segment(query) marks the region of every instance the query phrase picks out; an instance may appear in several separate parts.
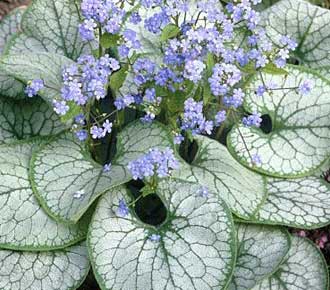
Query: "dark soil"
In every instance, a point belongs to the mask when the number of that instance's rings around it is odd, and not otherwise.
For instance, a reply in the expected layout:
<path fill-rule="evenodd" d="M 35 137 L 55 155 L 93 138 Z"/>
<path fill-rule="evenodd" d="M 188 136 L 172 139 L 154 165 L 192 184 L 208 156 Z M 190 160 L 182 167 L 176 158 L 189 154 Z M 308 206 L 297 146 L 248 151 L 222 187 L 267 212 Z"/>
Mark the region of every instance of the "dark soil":
<path fill-rule="evenodd" d="M 2 17 L 4 16 L 13 9 L 19 6 L 25 5 L 29 4 L 30 0 L 0 0 L 0 19 L 4 18 Z"/>

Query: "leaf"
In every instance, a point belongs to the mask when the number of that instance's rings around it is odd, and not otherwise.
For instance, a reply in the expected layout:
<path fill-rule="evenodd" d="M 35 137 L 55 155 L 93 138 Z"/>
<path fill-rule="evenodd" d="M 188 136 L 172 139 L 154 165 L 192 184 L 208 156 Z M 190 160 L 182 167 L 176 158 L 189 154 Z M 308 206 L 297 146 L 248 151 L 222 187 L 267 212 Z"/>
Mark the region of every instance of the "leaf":
<path fill-rule="evenodd" d="M 143 124 L 139 121 L 130 124 L 118 135 L 117 146 L 117 156 L 112 162 L 111 172 L 103 173 L 103 167 L 91 159 L 90 155 L 84 145 L 73 137 L 70 133 L 63 135 L 42 147 L 34 155 L 31 165 L 31 178 L 34 187 L 34 191 L 47 213 L 55 219 L 59 221 L 73 223 L 77 222 L 95 200 L 102 194 L 114 187 L 127 182 L 132 179 L 126 167 L 130 161 L 139 157 L 153 147 L 163 148 L 173 146 L 169 139 L 166 129 L 156 122 L 152 124 Z M 80 198 L 74 197 L 77 192 L 82 193 Z"/>
<path fill-rule="evenodd" d="M 0 23 L 0 57 L 3 52 L 6 44 L 12 36 L 16 33 L 19 28 L 22 15 L 25 9 L 23 8 L 17 8 L 5 17 L 4 17 Z M 20 98 L 25 97 L 23 93 L 23 84 L 13 78 L 8 76 L 4 71 L 0 69 L 0 90 L 1 94 L 6 96 L 16 98 Z"/>
<path fill-rule="evenodd" d="M 298 44 L 297 48 L 293 53 L 294 57 L 302 64 L 309 67 L 314 68 L 330 65 L 330 49 L 329 51 L 330 26 L 329 19 L 330 15 L 330 11 L 311 4 L 306 1 L 300 0 L 282 0 L 261 13 L 262 19 L 260 25 L 266 28 L 266 33 L 271 41 L 278 45 L 281 43 L 279 43 L 280 35 L 287 35 L 296 40 Z"/>
<path fill-rule="evenodd" d="M 116 72 L 111 75 L 110 80 L 110 85 L 111 89 L 116 91 L 120 89 L 123 85 L 126 79 L 128 72 L 128 64 L 124 64 L 119 71 Z"/>
<path fill-rule="evenodd" d="M 117 43 L 120 38 L 121 37 L 117 34 L 104 33 L 101 37 L 100 39 L 100 43 L 103 48 L 107 49 L 111 47 L 117 46 Z"/>
<path fill-rule="evenodd" d="M 180 33 L 180 29 L 177 25 L 173 24 L 168 24 L 168 25 L 164 27 L 161 33 L 161 34 L 160 38 L 162 42 L 164 42 L 170 39 L 175 37 Z"/>
<path fill-rule="evenodd" d="M 51 53 L 30 53 L 26 52 L 23 54 L 12 54 L 3 58 L 0 62 L 0 70 L 1 68 L 10 75 L 20 80 L 25 83 L 35 79 L 42 79 L 45 84 L 45 88 L 38 93 L 41 97 L 51 105 L 52 105 L 53 99 L 60 96 L 60 92 L 62 85 L 62 72 L 63 68 L 74 63 L 73 61 L 63 56 Z"/>
<path fill-rule="evenodd" d="M 69 109 L 65 115 L 60 117 L 61 121 L 64 123 L 70 123 L 71 120 L 78 115 L 83 113 L 82 107 L 77 105 L 74 101 L 71 101 L 67 102 Z"/>
<path fill-rule="evenodd" d="M 44 252 L 40 253 L 36 252 L 16 252 L 4 250 L 0 250 L 0 288 L 3 290 L 11 290 L 15 289 L 24 290 L 30 290 L 34 289 L 43 290 L 73 290 L 78 288 L 88 274 L 89 266 L 86 248 L 84 244 L 80 244 L 61 251 Z"/>
<path fill-rule="evenodd" d="M 38 97 L 33 98 L 28 98 L 25 100 L 19 100 L 15 101 L 8 99 L 0 98 L 0 143 L 11 143 L 14 141 L 39 136 L 45 137 L 57 134 L 67 128 L 62 124 L 54 111 L 43 100 Z"/>
<path fill-rule="evenodd" d="M 322 227 L 330 223 L 330 204 L 329 195 L 330 185 L 321 179 L 320 176 L 312 176 L 290 180 L 270 178 L 267 179 L 267 184 L 266 189 L 268 197 L 261 206 L 255 217 L 252 221 L 259 223 L 272 224 L 279 224 L 291 227 L 309 229 Z"/>
<path fill-rule="evenodd" d="M 257 11 L 262 11 L 268 8 L 276 3 L 280 1 L 281 0 L 262 0 L 264 1 L 260 1 L 262 2 L 260 3 L 256 5 L 255 5 L 254 9 Z"/>
<path fill-rule="evenodd" d="M 288 73 L 285 69 L 279 68 L 275 66 L 276 65 L 272 63 L 268 63 L 263 69 L 262 72 L 270 74 L 279 75 L 287 75 Z"/>
<path fill-rule="evenodd" d="M 328 280 L 328 273 L 326 263 L 322 254 L 310 240 L 297 237 L 292 237 L 292 245 L 287 257 L 287 261 L 283 263 L 279 270 L 269 278 L 264 280 L 257 286 L 251 289 L 254 290 L 324 290 L 329 289 Z"/>
<path fill-rule="evenodd" d="M 33 193 L 31 185 L 29 181 L 29 164 L 32 153 L 40 144 L 40 140 L 16 143 L 12 145 L 0 146 L 0 174 L 1 178 L 0 193 L 0 206 L 1 211 L 0 220 L 0 247 L 3 248 L 17 250 L 42 251 L 66 247 L 84 239 L 86 235 L 86 223 L 81 223 L 78 225 L 65 225 L 56 222 L 49 217 L 40 206 Z"/>
<path fill-rule="evenodd" d="M 199 289 L 224 289 L 232 272 L 236 254 L 235 245 L 235 235 L 230 213 L 225 203 L 220 200 L 213 191 L 208 198 L 197 195 L 200 185 L 180 181 L 164 180 L 158 187 L 157 194 L 162 200 L 167 210 L 167 219 L 160 226 L 156 227 L 143 223 L 131 209 L 127 217 L 116 216 L 119 201 L 122 197 L 129 204 L 128 191 L 123 187 L 117 187 L 102 197 L 98 205 L 90 227 L 88 242 L 88 247 L 94 272 L 101 289 L 142 289 L 146 290 L 159 289 L 180 289 L 184 290 Z M 150 237 L 151 233 L 160 235 L 160 240 L 156 242 L 151 242 Z"/>
<path fill-rule="evenodd" d="M 138 120 L 132 123 L 125 127 L 123 131 L 118 135 L 117 146 L 117 152 L 116 163 L 126 167 L 130 161 L 134 160 L 138 158 L 142 155 L 148 152 L 148 150 L 155 147 L 161 150 L 165 149 L 167 147 L 173 148 L 174 146 L 172 138 L 166 127 L 162 124 L 157 122 L 152 122 L 151 124 L 143 123 Z"/>
<path fill-rule="evenodd" d="M 67 133 L 56 138 L 36 151 L 33 156 L 30 167 L 33 189 L 41 204 L 48 214 L 56 220 L 69 223 L 76 223 L 96 199 L 103 193 L 113 187 L 126 182 L 129 180 L 124 166 L 113 164 L 110 172 L 103 172 L 103 166 L 100 165 L 93 161 L 83 143 L 79 142 L 71 133 Z"/>
<path fill-rule="evenodd" d="M 251 88 L 247 90 L 244 106 L 245 110 L 249 112 L 259 111 L 262 115 L 267 115 L 271 118 L 272 126 L 272 131 L 268 135 L 258 128 L 248 128 L 240 125 L 232 130 L 228 137 L 229 150 L 244 166 L 251 166 L 251 156 L 258 154 L 261 158 L 261 166 L 253 166 L 253 169 L 264 174 L 277 177 L 293 177 L 306 176 L 316 169 L 326 160 L 330 153 L 330 103 L 329 99 L 330 89 L 330 83 L 311 71 L 298 67 L 288 66 L 289 76 L 264 74 L 263 78 L 266 83 L 272 82 L 277 84 L 279 88 L 297 87 L 303 80 L 310 79 L 314 87 L 309 95 L 300 95 L 293 90 L 276 90 L 269 93 L 265 93 L 263 97 L 256 96 L 254 90 L 263 83 L 259 78 L 250 84 Z"/>
<path fill-rule="evenodd" d="M 156 147 L 160 149 L 173 146 L 168 133 L 162 125 L 156 122 L 152 124 L 144 124 L 139 121 L 136 121 L 127 126 L 117 137 L 117 156 L 112 162 L 111 172 L 103 173 L 103 167 L 92 160 L 87 150 L 82 143 L 77 140 L 69 133 L 56 138 L 36 152 L 31 163 L 31 180 L 33 181 L 34 191 L 47 213 L 55 219 L 59 221 L 73 223 L 77 222 L 84 213 L 99 196 L 108 190 L 114 187 L 129 181 L 131 177 L 127 169 L 128 163 L 144 154 L 151 148 Z M 73 197 L 78 192 L 84 192 L 80 198 Z"/>
<path fill-rule="evenodd" d="M 263 177 L 247 169 L 236 161 L 229 153 L 225 146 L 216 141 L 204 136 L 197 136 L 195 139 L 198 145 L 198 151 L 194 160 L 190 166 L 182 164 L 181 168 L 173 173 L 176 178 L 199 183 L 218 193 L 219 197 L 225 201 L 236 215 L 242 218 L 247 219 L 252 216 L 266 197 L 264 191 L 265 182 Z"/>
<path fill-rule="evenodd" d="M 49 52 L 63 55 L 74 60 L 84 53 L 91 53 L 91 48 L 90 44 L 82 41 L 79 34 L 79 24 L 80 22 L 78 9 L 80 5 L 77 0 L 37 0 L 32 2 L 23 16 L 21 26 L 22 32 L 12 40 L 8 52 L 11 54 L 19 54 L 29 52 Z"/>
<path fill-rule="evenodd" d="M 26 8 L 20 7 L 15 9 L 10 13 L 3 18 L 0 23 L 0 54 L 2 54 L 4 50 L 6 44 L 12 35 L 14 35 L 19 29 L 22 15 L 25 9 Z"/>
<path fill-rule="evenodd" d="M 228 290 L 248 290 L 264 279 L 267 278 L 277 270 L 284 260 L 290 248 L 291 242 L 288 231 L 273 227 L 247 225 L 237 224 L 238 246 L 238 255 L 235 269 L 231 283 L 229 285 Z"/>

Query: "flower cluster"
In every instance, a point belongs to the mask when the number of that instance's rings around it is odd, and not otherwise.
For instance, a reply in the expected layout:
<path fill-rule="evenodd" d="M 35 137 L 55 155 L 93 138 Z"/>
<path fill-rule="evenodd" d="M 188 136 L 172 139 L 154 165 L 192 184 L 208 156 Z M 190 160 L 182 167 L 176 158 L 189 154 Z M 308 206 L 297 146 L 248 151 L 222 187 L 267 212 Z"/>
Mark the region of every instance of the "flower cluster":
<path fill-rule="evenodd" d="M 171 116 L 171 123 L 175 144 L 183 143 L 185 137 L 200 134 L 212 135 L 216 128 L 221 126 L 215 135 L 219 135 L 229 114 L 233 118 L 238 116 L 244 126 L 260 126 L 262 121 L 261 114 L 257 112 L 242 118 L 240 108 L 243 104 L 246 92 L 241 86 L 251 74 L 262 75 L 264 69 L 270 64 L 282 69 L 288 60 L 291 51 L 297 47 L 297 42 L 285 35 L 279 38 L 277 47 L 268 38 L 264 29 L 259 26 L 259 13 L 252 8 L 261 0 L 247 0 L 228 3 L 223 10 L 217 0 L 198 1 L 194 4 L 199 13 L 190 14 L 190 4 L 183 0 L 139 0 L 132 5 L 128 3 L 124 5 L 112 0 L 82 0 L 81 7 L 83 20 L 80 26 L 80 33 L 84 41 L 91 41 L 109 34 L 115 35 L 116 45 L 115 54 L 127 67 L 134 93 L 123 94 L 112 89 L 113 104 L 117 111 L 130 107 L 146 113 L 140 121 L 151 122 L 158 116 L 168 118 L 167 109 L 169 96 L 182 98 L 175 116 Z M 66 68 L 63 72 L 64 85 L 61 91 L 61 98 L 54 100 L 55 111 L 62 116 L 69 111 L 72 102 L 82 107 L 86 116 L 86 106 L 92 100 L 99 100 L 105 98 L 110 88 L 109 78 L 113 72 L 120 69 L 120 63 L 107 55 L 101 55 L 97 58 L 89 55 L 79 57 L 77 64 Z M 112 132 L 113 123 L 107 117 L 100 120 L 96 117 L 89 118 L 89 125 L 75 123 L 75 132 L 79 140 L 86 140 L 89 134 L 94 139 L 100 139 Z M 168 24 L 176 32 L 160 44 L 158 56 L 143 52 L 145 44 L 140 37 L 139 31 L 144 28 L 150 33 L 160 36 Z M 154 152 L 146 156 L 143 164 L 138 162 L 130 164 L 135 179 L 152 176 L 156 166 L 160 176 L 167 176 L 167 169 L 150 161 Z M 264 83 L 253 89 L 260 98 L 267 92 L 279 88 L 277 83 Z M 295 90 L 304 95 L 309 93 L 313 87 L 310 81 L 304 79 Z M 257 155 L 252 158 L 253 164 L 261 164 L 261 158 Z M 205 92 L 209 92 L 208 103 L 204 99 Z M 245 36 L 240 34 L 244 30 Z"/>
<path fill-rule="evenodd" d="M 85 19 L 79 28 L 82 39 L 86 41 L 90 41 L 95 39 L 95 29 L 98 27 L 102 28 L 106 32 L 113 34 L 118 33 L 121 27 L 121 23 L 123 22 L 126 12 L 115 4 L 115 1 L 103 0 L 82 0 L 81 7 L 82 15 Z"/>
<path fill-rule="evenodd" d="M 136 160 L 132 161 L 128 164 L 128 168 L 132 175 L 134 180 L 148 178 L 153 176 L 156 174 L 160 178 L 169 177 L 171 170 L 178 169 L 179 165 L 178 161 L 175 157 L 172 149 L 168 148 L 162 151 L 157 148 L 152 148 L 154 149 L 150 149 L 148 153 L 142 156 Z"/>
<path fill-rule="evenodd" d="M 64 84 L 61 90 L 61 99 L 55 99 L 53 103 L 56 112 L 60 115 L 65 115 L 69 109 L 68 102 L 73 102 L 79 106 L 85 106 L 90 99 L 100 99 L 105 98 L 107 91 L 107 87 L 110 75 L 120 68 L 119 62 L 117 60 L 106 55 L 98 59 L 91 55 L 84 55 L 77 60 L 77 64 L 64 68 L 62 75 Z"/>
<path fill-rule="evenodd" d="M 210 135 L 213 129 L 214 125 L 213 121 L 206 120 L 206 119 L 203 113 L 203 102 L 198 102 L 194 101 L 191 97 L 185 101 L 184 108 L 184 113 L 183 115 L 181 128 L 184 132 L 189 130 L 192 134 L 193 135 L 204 133 Z"/>
<path fill-rule="evenodd" d="M 262 121 L 261 114 L 256 112 L 253 113 L 253 114 L 247 117 L 244 117 L 242 120 L 243 125 L 247 127 L 253 127 L 251 126 L 260 127 Z"/>
<path fill-rule="evenodd" d="M 64 85 L 61 90 L 61 100 L 54 100 L 55 111 L 60 115 L 65 115 L 68 110 L 67 102 L 71 101 L 75 103 L 79 106 L 84 106 L 91 99 L 97 99 L 97 100 L 105 98 L 107 92 L 107 88 L 109 77 L 112 73 L 120 68 L 119 62 L 117 60 L 106 55 L 98 59 L 91 55 L 85 55 L 78 58 L 77 63 L 64 69 L 62 74 Z"/>

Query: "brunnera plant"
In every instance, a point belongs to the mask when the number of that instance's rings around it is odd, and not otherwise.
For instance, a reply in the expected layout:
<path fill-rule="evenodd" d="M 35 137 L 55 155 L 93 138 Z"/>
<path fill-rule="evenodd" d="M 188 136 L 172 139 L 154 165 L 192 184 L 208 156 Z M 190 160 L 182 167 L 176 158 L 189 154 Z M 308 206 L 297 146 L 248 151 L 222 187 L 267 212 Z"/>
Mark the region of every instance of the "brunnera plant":
<path fill-rule="evenodd" d="M 330 53 L 330 11 L 301 0 L 264 1 L 256 0 L 229 1 L 159 0 L 34 0 L 29 7 L 17 9 L 3 19 L 0 25 L 0 208 L 0 290 L 76 290 L 83 282 L 91 267 L 101 289 L 156 290 L 160 289 L 299 290 L 327 290 L 329 286 L 327 267 L 319 249 L 306 239 L 289 234 L 288 228 L 313 229 L 330 224 L 329 180 L 321 175 L 329 168 L 330 146 L 330 83 L 329 79 Z"/>

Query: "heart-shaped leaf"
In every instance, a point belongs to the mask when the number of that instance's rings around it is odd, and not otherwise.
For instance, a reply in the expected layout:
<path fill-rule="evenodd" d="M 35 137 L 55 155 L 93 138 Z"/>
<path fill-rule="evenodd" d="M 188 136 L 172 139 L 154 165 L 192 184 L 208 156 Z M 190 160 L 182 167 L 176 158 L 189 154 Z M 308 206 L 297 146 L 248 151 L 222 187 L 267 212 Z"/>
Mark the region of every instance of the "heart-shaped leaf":
<path fill-rule="evenodd" d="M 84 145 L 77 140 L 70 134 L 63 135 L 44 146 L 40 150 L 35 153 L 31 166 L 31 178 L 33 182 L 35 192 L 48 214 L 57 220 L 67 222 L 77 222 L 82 215 L 95 200 L 99 196 L 113 187 L 129 181 L 131 177 L 127 169 L 128 163 L 144 154 L 151 148 L 156 147 L 160 149 L 171 146 L 171 143 L 166 129 L 158 123 L 144 124 L 138 121 L 130 124 L 118 135 L 117 146 L 117 156 L 112 165 L 110 172 L 103 172 L 103 167 L 92 160 Z M 79 193 L 80 198 L 74 198 Z"/>
<path fill-rule="evenodd" d="M 255 287 L 251 290 L 323 290 L 329 289 L 328 274 L 327 267 L 323 256 L 313 243 L 306 239 L 295 237 L 293 237 L 291 249 L 289 251 L 287 261 L 281 265 L 278 271 Z"/>
<path fill-rule="evenodd" d="M 255 226 L 239 224 L 237 225 L 238 245 L 238 255 L 234 274 L 228 290 L 248 290 L 250 289 L 264 279 L 267 278 L 276 271 L 286 256 L 290 248 L 291 241 L 288 232 L 275 227 Z"/>
<path fill-rule="evenodd" d="M 16 140 L 20 140 L 37 136 L 49 136 L 57 134 L 65 129 L 65 126 L 60 121 L 60 120 L 53 110 L 42 99 L 38 98 L 14 101 L 9 99 L 0 98 L 0 143 L 10 143 Z"/>
<path fill-rule="evenodd" d="M 10 145 L 0 146 L 0 174 L 1 178 L 0 193 L 0 207 L 1 211 L 0 220 L 0 247 L 8 249 L 41 251 L 66 247 L 75 243 L 85 238 L 87 225 L 85 221 L 77 225 L 65 225 L 56 222 L 48 216 L 40 206 L 33 193 L 29 180 L 29 164 L 32 152 L 40 144 L 40 140 L 38 141 L 23 142 Z"/>
<path fill-rule="evenodd" d="M 261 26 L 265 27 L 269 39 L 279 45 L 279 42 L 281 35 L 287 35 L 296 40 L 298 44 L 297 48 L 293 53 L 294 57 L 302 64 L 309 67 L 317 68 L 330 65 L 330 53 L 329 49 L 330 41 L 330 22 L 329 24 L 330 11 L 311 4 L 303 0 L 282 0 L 263 12 L 262 13 L 262 20 L 260 24 Z"/>
<path fill-rule="evenodd" d="M 262 11 L 268 8 L 276 3 L 280 1 L 281 0 L 264 0 L 262 1 L 254 7 L 257 11 Z"/>
<path fill-rule="evenodd" d="M 59 54 L 75 60 L 83 53 L 90 53 L 92 49 L 89 43 L 84 43 L 80 37 L 79 32 L 79 25 L 80 21 L 79 16 L 80 3 L 76 0 L 38 0 L 32 2 L 22 17 L 21 27 L 22 33 L 18 34 L 11 42 L 8 50 L 10 54 L 17 54 L 29 52 L 50 52 Z"/>
<path fill-rule="evenodd" d="M 86 147 L 74 137 L 70 132 L 55 139 L 51 142 L 43 146 L 35 152 L 31 164 L 31 179 L 33 183 L 34 191 L 47 213 L 55 219 L 64 222 L 77 222 L 99 195 L 113 187 L 124 183 L 129 180 L 124 166 L 113 164 L 110 172 L 104 172 L 103 167 L 95 162 L 90 156 Z"/>
<path fill-rule="evenodd" d="M 156 122 L 152 122 L 151 124 L 143 123 L 139 121 L 135 121 L 124 128 L 124 130 L 118 135 L 117 148 L 117 154 L 116 163 L 120 164 L 126 167 L 130 161 L 134 160 L 138 158 L 142 155 L 148 152 L 149 149 L 157 147 L 158 149 L 162 150 L 168 147 L 174 147 L 173 140 L 170 135 L 170 134 L 164 125 L 160 123 Z"/>
<path fill-rule="evenodd" d="M 289 75 L 285 76 L 278 75 L 264 74 L 263 81 L 259 78 L 251 83 L 245 99 L 244 108 L 249 112 L 257 111 L 264 115 L 270 116 L 272 123 L 272 131 L 267 134 L 258 128 L 251 128 L 241 125 L 233 129 L 228 137 L 229 150 L 244 165 L 251 166 L 251 156 L 258 154 L 261 159 L 261 164 L 252 168 L 257 171 L 274 177 L 295 177 L 308 175 L 326 160 L 330 153 L 330 101 L 329 97 L 330 91 L 330 83 L 315 73 L 300 67 L 288 67 Z M 313 88 L 310 94 L 302 95 L 291 89 L 266 92 L 261 98 L 256 95 L 254 89 L 263 83 L 276 83 L 281 88 L 288 88 L 297 87 L 308 78 L 313 84 Z"/>
<path fill-rule="evenodd" d="M 281 179 L 268 178 L 266 189 L 268 197 L 261 206 L 252 222 L 271 224 L 279 224 L 299 228 L 304 228 L 308 229 L 313 228 L 319 228 L 330 223 L 330 207 L 329 192 L 330 188 L 329 184 L 322 180 L 320 176 L 312 176 L 303 178 L 289 180 Z"/>
<path fill-rule="evenodd" d="M 198 151 L 191 165 L 183 164 L 179 170 L 174 172 L 174 177 L 181 179 L 199 183 L 218 193 L 219 197 L 225 201 L 236 215 L 242 218 L 248 218 L 252 216 L 266 197 L 264 192 L 265 182 L 263 177 L 244 167 L 231 156 L 226 147 L 216 141 L 204 136 L 199 136 L 195 139 L 198 145 Z"/>
<path fill-rule="evenodd" d="M 76 290 L 84 280 L 88 273 L 89 269 L 89 265 L 85 243 L 59 251 L 44 252 L 40 253 L 36 252 L 17 252 L 5 250 L 0 250 L 0 289 L 5 290 L 12 290 L 16 289 L 23 290 Z"/>
<path fill-rule="evenodd" d="M 24 11 L 24 8 L 18 8 L 14 10 L 0 21 L 0 56 L 4 52 L 5 46 L 11 37 L 19 30 L 21 18 Z M 0 89 L 1 95 L 4 95 L 10 97 L 20 98 L 24 97 L 23 90 L 23 84 L 13 78 L 8 76 L 1 68 L 0 70 Z"/>
<path fill-rule="evenodd" d="M 53 98 L 60 96 L 60 92 L 62 85 L 62 71 L 64 67 L 74 63 L 67 57 L 51 53 L 29 53 L 25 52 L 24 54 L 12 54 L 4 57 L 0 63 L 0 69 L 2 69 L 8 74 L 25 83 L 35 79 L 42 79 L 45 84 L 45 88 L 41 90 L 38 94 L 52 106 Z"/>
<path fill-rule="evenodd" d="M 167 218 L 162 224 L 156 227 L 143 223 L 131 208 L 127 216 L 121 217 L 116 214 L 120 200 L 124 199 L 127 203 L 131 202 L 127 191 L 124 187 L 116 187 L 101 198 L 90 226 L 88 247 L 95 275 L 102 289 L 142 289 L 146 290 L 159 289 L 205 290 L 212 289 L 224 289 L 232 272 L 236 254 L 234 229 L 230 213 L 225 203 L 221 201 L 214 192 L 210 192 L 208 197 L 204 197 L 199 194 L 200 185 L 181 181 L 165 180 L 160 183 L 156 193 L 162 200 L 167 210 Z"/>

